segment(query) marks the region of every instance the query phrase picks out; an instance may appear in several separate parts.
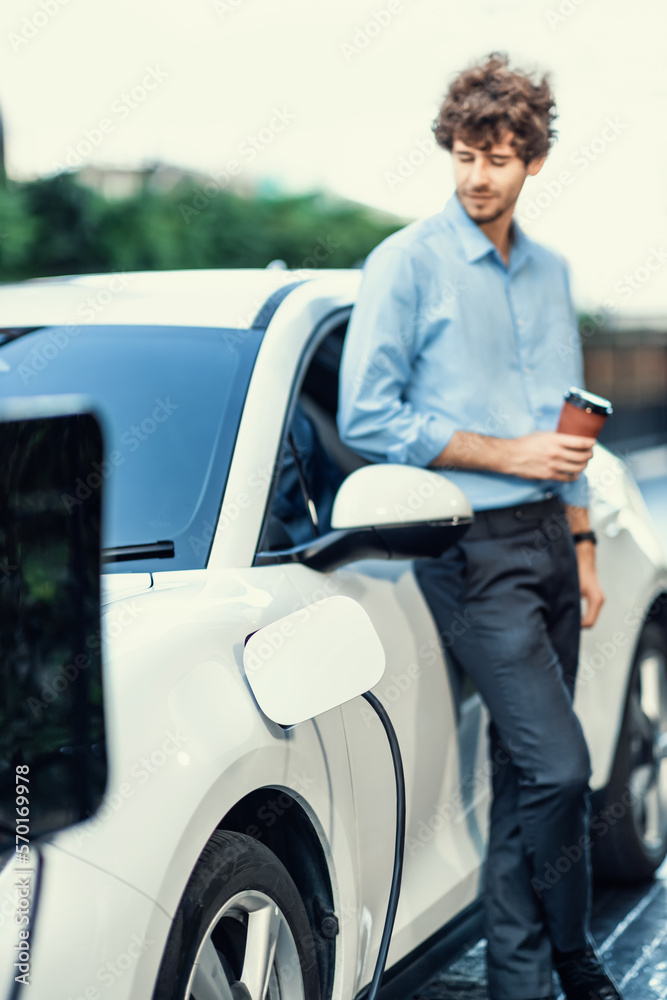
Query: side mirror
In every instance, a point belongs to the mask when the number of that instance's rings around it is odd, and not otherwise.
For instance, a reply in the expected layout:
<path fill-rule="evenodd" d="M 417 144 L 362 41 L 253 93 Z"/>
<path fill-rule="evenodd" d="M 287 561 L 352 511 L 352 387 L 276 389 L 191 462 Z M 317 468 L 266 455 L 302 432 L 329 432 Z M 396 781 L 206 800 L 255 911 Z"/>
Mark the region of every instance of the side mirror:
<path fill-rule="evenodd" d="M 443 475 L 427 469 L 399 464 L 375 464 L 360 467 L 345 479 L 336 494 L 331 517 L 332 531 L 310 542 L 284 550 L 257 553 L 254 565 L 265 565 L 288 561 L 299 562 L 315 570 L 328 571 L 352 561 L 369 558 L 408 559 L 439 556 L 463 535 L 475 518 L 470 503 L 462 491 Z"/>
<path fill-rule="evenodd" d="M 69 504 L 80 478 L 85 479 L 103 458 L 102 428 L 84 400 L 72 397 L 44 397 L 3 401 L 0 407 L 0 851 L 12 850 L 88 818 L 102 801 L 107 779 L 101 654 L 100 589 L 101 497 L 98 489 L 83 503 Z"/>
<path fill-rule="evenodd" d="M 439 555 L 452 545 L 468 528 L 474 516 L 468 499 L 460 488 L 438 473 L 423 468 L 398 464 L 377 464 L 362 467 L 347 477 L 341 485 L 335 498 L 331 519 L 332 529 L 345 530 L 367 526 L 372 528 L 387 548 L 390 558 L 413 558 Z"/>
<path fill-rule="evenodd" d="M 367 613 L 356 601 L 344 596 L 332 596 L 316 602 L 257 630 L 246 641 L 243 658 L 245 673 L 256 701 L 265 715 L 284 728 L 289 728 L 332 709 L 369 690 L 379 682 L 385 670 L 385 654 L 379 637 Z"/>

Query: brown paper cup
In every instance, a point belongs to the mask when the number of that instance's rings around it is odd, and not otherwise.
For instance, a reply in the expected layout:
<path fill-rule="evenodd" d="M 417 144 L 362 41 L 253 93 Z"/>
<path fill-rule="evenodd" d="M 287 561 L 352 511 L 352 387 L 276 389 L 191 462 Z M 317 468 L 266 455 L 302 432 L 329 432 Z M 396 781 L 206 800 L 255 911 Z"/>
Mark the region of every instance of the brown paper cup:
<path fill-rule="evenodd" d="M 610 402 L 602 397 L 572 387 L 565 397 L 556 430 L 561 433 L 597 438 L 608 416 L 613 412 Z"/>

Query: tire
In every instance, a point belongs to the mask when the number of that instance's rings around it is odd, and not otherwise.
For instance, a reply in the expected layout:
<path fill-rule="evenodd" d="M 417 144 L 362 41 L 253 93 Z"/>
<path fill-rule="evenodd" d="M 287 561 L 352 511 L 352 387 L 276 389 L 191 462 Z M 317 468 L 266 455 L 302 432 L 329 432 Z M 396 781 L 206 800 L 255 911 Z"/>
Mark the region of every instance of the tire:
<path fill-rule="evenodd" d="M 282 1000 L 320 1000 L 320 986 L 314 939 L 303 902 L 289 872 L 266 846 L 248 835 L 216 830 L 204 849 L 184 891 L 167 942 L 152 1000 Z"/>
<path fill-rule="evenodd" d="M 643 627 L 633 663 L 622 725 L 610 782 L 605 792 L 601 809 L 594 812 L 591 825 L 593 842 L 592 859 L 596 876 L 605 881 L 631 883 L 649 880 L 667 855 L 667 692 L 667 640 L 664 630 L 653 621 Z"/>

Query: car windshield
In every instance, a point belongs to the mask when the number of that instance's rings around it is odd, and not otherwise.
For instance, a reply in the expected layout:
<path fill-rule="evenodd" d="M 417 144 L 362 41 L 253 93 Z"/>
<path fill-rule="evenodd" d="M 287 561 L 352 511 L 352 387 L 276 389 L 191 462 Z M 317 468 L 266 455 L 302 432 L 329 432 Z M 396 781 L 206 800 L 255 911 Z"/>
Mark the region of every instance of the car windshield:
<path fill-rule="evenodd" d="M 104 572 L 150 571 L 202 568 L 206 565 L 213 530 L 217 520 L 241 411 L 262 331 L 142 326 L 59 326 L 6 331 L 4 344 L 0 333 L 0 398 L 79 393 L 89 398 L 104 421 L 106 461 L 79 483 L 73 495 L 62 499 L 71 510 L 103 485 L 103 546 L 107 548 L 148 545 L 160 541 L 173 542 L 173 548 L 162 546 L 169 558 L 157 558 L 142 551 L 129 561 L 106 563 Z"/>

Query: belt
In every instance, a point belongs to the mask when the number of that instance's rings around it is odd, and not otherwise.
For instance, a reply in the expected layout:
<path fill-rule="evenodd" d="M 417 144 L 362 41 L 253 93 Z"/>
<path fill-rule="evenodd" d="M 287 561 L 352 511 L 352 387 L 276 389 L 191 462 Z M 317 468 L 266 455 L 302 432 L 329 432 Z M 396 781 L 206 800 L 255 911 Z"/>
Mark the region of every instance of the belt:
<path fill-rule="evenodd" d="M 475 520 L 462 539 L 480 537 L 493 537 L 497 535 L 513 533 L 523 524 L 535 530 L 535 523 L 549 517 L 554 518 L 554 515 L 564 518 L 565 514 L 561 500 L 555 496 L 543 500 L 506 507 L 474 511 Z"/>

